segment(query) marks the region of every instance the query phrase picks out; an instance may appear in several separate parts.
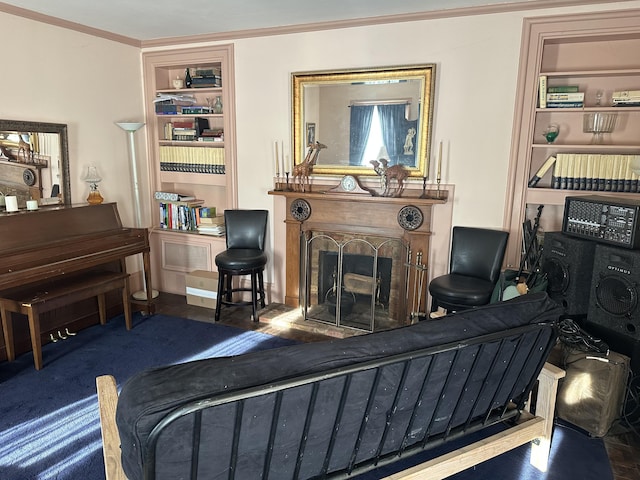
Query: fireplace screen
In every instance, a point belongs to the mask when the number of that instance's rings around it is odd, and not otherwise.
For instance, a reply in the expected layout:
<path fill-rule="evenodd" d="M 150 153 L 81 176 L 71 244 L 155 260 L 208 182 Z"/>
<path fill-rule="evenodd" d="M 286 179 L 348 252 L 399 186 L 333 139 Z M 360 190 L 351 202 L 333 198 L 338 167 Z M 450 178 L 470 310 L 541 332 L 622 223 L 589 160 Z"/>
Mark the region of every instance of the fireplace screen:
<path fill-rule="evenodd" d="M 408 248 L 403 241 L 396 239 L 338 233 L 312 232 L 310 237 L 302 242 L 302 256 L 305 260 L 303 268 L 303 296 L 305 320 L 312 320 L 344 327 L 368 331 L 375 331 L 402 326 L 406 317 L 408 268 L 407 264 Z"/>

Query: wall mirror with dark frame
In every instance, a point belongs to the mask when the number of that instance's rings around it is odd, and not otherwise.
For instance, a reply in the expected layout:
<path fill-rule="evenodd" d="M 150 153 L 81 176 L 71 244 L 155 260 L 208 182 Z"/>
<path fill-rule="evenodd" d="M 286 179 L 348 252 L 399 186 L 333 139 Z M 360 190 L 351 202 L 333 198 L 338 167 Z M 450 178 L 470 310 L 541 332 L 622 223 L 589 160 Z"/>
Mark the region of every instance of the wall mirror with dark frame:
<path fill-rule="evenodd" d="M 9 120 L 0 120 L 0 194 L 7 196 L 17 196 L 19 208 L 25 208 L 27 200 L 37 200 L 42 205 L 60 204 L 71 205 L 67 124 Z"/>
<path fill-rule="evenodd" d="M 313 175 L 342 175 L 347 174 L 376 175 L 370 160 L 387 158 L 389 166 L 397 164 L 404 165 L 412 177 L 428 177 L 435 80 L 435 64 L 404 66 L 309 72 L 297 72 L 292 74 L 292 92 L 293 164 L 301 164 L 307 157 L 310 142 L 318 142 L 325 146 L 317 155 L 313 168 Z"/>

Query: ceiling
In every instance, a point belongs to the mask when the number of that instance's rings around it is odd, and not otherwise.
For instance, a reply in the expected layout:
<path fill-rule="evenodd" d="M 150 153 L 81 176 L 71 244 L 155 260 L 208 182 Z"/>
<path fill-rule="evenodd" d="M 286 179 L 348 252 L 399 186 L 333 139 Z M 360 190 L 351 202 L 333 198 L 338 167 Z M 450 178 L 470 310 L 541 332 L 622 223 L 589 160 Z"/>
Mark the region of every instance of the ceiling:
<path fill-rule="evenodd" d="M 358 20 L 375 17 L 429 12 L 474 7 L 506 5 L 528 7 L 550 6 L 565 2 L 554 0 L 329 0 L 104 0 L 6 0 L 0 3 L 0 11 L 16 12 L 6 6 L 12 6 L 134 39 L 142 42 L 154 39 L 231 32 L 327 22 Z"/>

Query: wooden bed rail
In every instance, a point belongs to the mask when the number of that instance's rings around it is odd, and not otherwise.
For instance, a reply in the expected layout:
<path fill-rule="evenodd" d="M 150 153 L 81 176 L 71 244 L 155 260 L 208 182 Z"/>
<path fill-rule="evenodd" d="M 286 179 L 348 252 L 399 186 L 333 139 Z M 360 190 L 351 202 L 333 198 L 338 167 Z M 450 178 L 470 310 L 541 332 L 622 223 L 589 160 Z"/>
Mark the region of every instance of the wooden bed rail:
<path fill-rule="evenodd" d="M 565 371 L 551 364 L 546 363 L 538 378 L 538 388 L 534 414 L 525 412 L 516 426 L 469 445 L 387 477 L 388 480 L 399 480 L 442 479 L 532 441 L 531 460 L 533 466 L 542 471 L 546 471 L 549 455 L 554 416 L 556 397 L 559 380 L 565 376 Z M 96 378 L 103 446 L 106 480 L 126 480 L 121 461 L 120 440 L 115 418 L 118 396 L 116 381 L 113 376 L 105 375 Z"/>

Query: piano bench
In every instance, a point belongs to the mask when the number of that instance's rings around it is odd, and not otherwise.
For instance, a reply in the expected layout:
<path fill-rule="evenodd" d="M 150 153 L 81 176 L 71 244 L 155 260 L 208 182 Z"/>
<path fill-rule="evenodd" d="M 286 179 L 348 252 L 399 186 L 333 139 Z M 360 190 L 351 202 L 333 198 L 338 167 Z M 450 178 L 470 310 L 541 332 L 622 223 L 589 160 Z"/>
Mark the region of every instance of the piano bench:
<path fill-rule="evenodd" d="M 24 286 L 0 292 L 0 308 L 7 358 L 10 362 L 15 359 L 15 350 L 11 312 L 23 314 L 28 317 L 35 368 L 39 370 L 43 367 L 42 356 L 42 347 L 39 315 L 54 309 L 97 296 L 100 322 L 102 325 L 106 324 L 106 307 L 105 294 L 116 289 L 121 290 L 124 310 L 126 329 L 130 330 L 132 326 L 131 306 L 129 296 L 129 274 L 121 272 L 90 272 L 85 274 L 55 279 L 48 283 L 29 286 Z"/>

